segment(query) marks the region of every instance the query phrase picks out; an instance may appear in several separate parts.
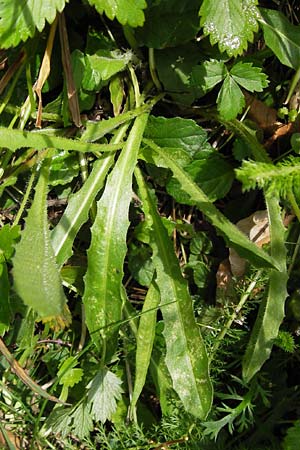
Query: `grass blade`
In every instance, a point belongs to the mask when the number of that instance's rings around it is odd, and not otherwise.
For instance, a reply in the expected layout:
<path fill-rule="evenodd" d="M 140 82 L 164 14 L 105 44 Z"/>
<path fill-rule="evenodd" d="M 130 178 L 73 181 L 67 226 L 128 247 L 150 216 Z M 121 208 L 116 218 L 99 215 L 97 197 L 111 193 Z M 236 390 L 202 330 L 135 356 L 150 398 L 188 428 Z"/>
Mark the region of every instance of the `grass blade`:
<path fill-rule="evenodd" d="M 110 327 L 110 324 L 120 321 L 122 304 L 121 291 L 123 275 L 123 265 L 127 249 L 126 237 L 129 224 L 128 215 L 129 206 L 132 195 L 132 174 L 137 161 L 137 155 L 148 116 L 148 112 L 136 118 L 125 145 L 113 170 L 108 178 L 104 192 L 97 204 L 97 215 L 91 231 L 92 235 L 91 243 L 88 253 L 88 268 L 85 277 L 85 289 L 83 300 L 85 306 L 87 327 L 96 345 L 101 346 L 101 333 L 103 340 L 103 359 L 109 359 L 114 352 L 117 338 L 117 329 Z M 109 344 L 109 348 L 105 345 Z"/>
<path fill-rule="evenodd" d="M 286 284 L 288 279 L 286 268 L 286 252 L 284 236 L 284 227 L 282 223 L 281 212 L 278 198 L 273 196 L 266 199 L 269 217 L 271 241 L 271 254 L 276 259 L 281 270 L 271 270 L 269 278 L 269 288 L 267 297 L 261 303 L 258 314 L 246 351 L 243 362 L 243 377 L 247 383 L 260 369 L 264 363 L 270 356 L 274 340 L 277 337 L 280 326 L 284 317 L 284 310 L 285 300 L 287 296 Z"/>
<path fill-rule="evenodd" d="M 182 401 L 184 406 L 187 411 L 197 417 L 204 419 L 210 411 L 212 400 L 212 387 L 209 375 L 207 353 L 197 324 L 194 316 L 191 297 L 189 293 L 186 281 L 183 277 L 170 239 L 160 217 L 157 212 L 155 203 L 138 169 L 136 175 L 139 187 L 139 193 L 142 201 L 145 218 L 152 231 L 150 244 L 153 251 L 153 261 L 157 274 L 156 281 L 160 291 L 161 299 L 160 305 L 164 321 L 164 335 L 166 343 L 166 363 L 172 379 L 174 388 Z"/>

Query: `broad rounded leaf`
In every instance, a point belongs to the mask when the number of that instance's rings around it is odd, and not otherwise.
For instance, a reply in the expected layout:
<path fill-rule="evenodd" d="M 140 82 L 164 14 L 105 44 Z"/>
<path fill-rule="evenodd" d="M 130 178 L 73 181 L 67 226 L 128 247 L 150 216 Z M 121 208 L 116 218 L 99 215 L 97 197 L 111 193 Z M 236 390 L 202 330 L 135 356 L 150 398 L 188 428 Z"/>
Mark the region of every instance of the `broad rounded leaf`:
<path fill-rule="evenodd" d="M 229 56 L 236 56 L 242 53 L 248 47 L 248 41 L 252 42 L 254 33 L 258 28 L 257 20 L 259 17 L 259 12 L 257 8 L 257 0 L 219 0 L 216 5 L 216 0 L 204 0 L 200 9 L 201 23 L 203 27 L 204 34 L 209 35 L 212 45 L 218 44 L 220 51 L 226 51 Z"/>
<path fill-rule="evenodd" d="M 18 45 L 21 41 L 25 41 L 28 37 L 32 37 L 36 28 L 40 31 L 42 31 L 45 25 L 46 21 L 51 24 L 55 19 L 57 12 L 61 12 L 64 8 L 66 1 L 62 0 L 2 0 L 0 3 L 0 48 L 6 48 Z"/>

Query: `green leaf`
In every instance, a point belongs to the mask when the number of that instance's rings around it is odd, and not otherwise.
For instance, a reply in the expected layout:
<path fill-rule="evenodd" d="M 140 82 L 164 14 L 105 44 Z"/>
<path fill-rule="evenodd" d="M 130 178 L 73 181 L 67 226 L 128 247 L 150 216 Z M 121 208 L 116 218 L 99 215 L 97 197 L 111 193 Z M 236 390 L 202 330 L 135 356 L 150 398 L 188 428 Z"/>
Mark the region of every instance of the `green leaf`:
<path fill-rule="evenodd" d="M 83 370 L 80 368 L 75 368 L 75 367 L 78 363 L 77 359 L 73 357 L 68 357 L 70 358 L 65 359 L 61 365 L 57 374 L 57 376 L 59 379 L 59 384 L 63 385 L 67 387 L 73 387 L 73 386 L 81 381 L 83 374 Z"/>
<path fill-rule="evenodd" d="M 264 88 L 268 86 L 267 75 L 263 73 L 261 68 L 257 67 L 253 67 L 253 63 L 247 63 L 239 62 L 233 66 L 230 72 L 231 77 L 241 86 L 247 90 L 251 92 L 261 92 Z"/>
<path fill-rule="evenodd" d="M 120 50 L 98 50 L 95 54 L 85 56 L 88 63 L 88 69 L 85 74 L 83 81 L 83 88 L 90 90 L 99 89 L 99 84 L 101 80 L 106 81 L 119 72 L 125 70 L 128 64 L 134 56 L 130 50 L 123 54 Z"/>
<path fill-rule="evenodd" d="M 199 30 L 199 22 L 198 18 L 199 0 L 171 0 L 165 1 L 147 0 L 148 7 L 145 12 L 145 22 L 142 28 L 135 29 L 135 36 L 139 46 L 145 46 L 157 49 L 162 48 L 179 46 L 193 39 Z"/>
<path fill-rule="evenodd" d="M 38 150 L 42 150 L 46 148 L 53 148 L 65 150 L 72 150 L 82 152 L 114 151 L 119 149 L 123 146 L 120 144 L 93 144 L 89 142 L 85 142 L 85 138 L 83 141 L 55 136 L 51 136 L 45 132 L 33 132 L 14 129 L 11 129 L 0 127 L 0 146 L 14 151 L 21 148 L 27 148 L 32 147 Z"/>
<path fill-rule="evenodd" d="M 230 189 L 234 178 L 234 173 L 230 165 L 216 152 L 212 151 L 213 152 L 202 152 L 204 153 L 202 157 L 193 161 L 184 167 L 184 170 L 188 173 L 190 177 L 203 191 L 211 202 L 224 197 Z M 167 184 L 167 192 L 171 195 L 180 203 L 193 205 L 194 204 L 189 195 L 180 189 L 180 185 L 173 177 Z"/>
<path fill-rule="evenodd" d="M 201 64 L 194 67 L 192 71 L 191 78 L 191 85 L 198 86 L 202 89 L 203 93 L 206 93 L 219 83 L 225 78 L 227 71 L 226 67 L 223 61 L 211 60 L 213 61 L 206 61 Z"/>
<path fill-rule="evenodd" d="M 222 118 L 226 120 L 231 120 L 235 118 L 242 111 L 245 104 L 245 99 L 243 94 L 241 90 L 235 80 L 228 74 L 225 79 L 221 89 L 219 92 L 217 99 L 218 110 Z"/>
<path fill-rule="evenodd" d="M 94 163 L 92 171 L 80 190 L 70 198 L 66 209 L 59 222 L 51 232 L 51 241 L 56 258 L 57 263 L 60 267 L 72 256 L 72 248 L 74 240 L 81 226 L 87 221 L 89 210 L 97 194 L 102 187 L 108 171 L 114 160 L 113 155 L 108 155 L 98 160 Z"/>
<path fill-rule="evenodd" d="M 94 428 L 89 406 L 86 402 L 82 402 L 75 410 L 72 414 L 73 423 L 72 428 L 72 433 L 76 435 L 81 440 L 87 437 Z"/>
<path fill-rule="evenodd" d="M 187 411 L 197 417 L 204 419 L 210 410 L 212 402 L 212 388 L 208 368 L 208 360 L 204 343 L 201 336 L 199 327 L 196 323 L 193 311 L 192 300 L 188 291 L 187 284 L 182 275 L 178 261 L 171 241 L 156 209 L 155 203 L 140 172 L 136 171 L 136 176 L 139 187 L 139 194 L 142 201 L 145 218 L 152 230 L 150 245 L 153 251 L 153 262 L 156 269 L 156 282 L 160 291 L 161 301 L 160 306 L 164 321 L 164 335 L 166 343 L 166 363 L 172 379 L 174 388 Z"/>
<path fill-rule="evenodd" d="M 266 44 L 274 53 L 280 61 L 283 64 L 296 70 L 299 68 L 300 50 L 300 25 L 296 26 L 294 25 L 279 11 L 261 8 L 261 12 L 262 20 L 260 20 L 263 30 Z"/>
<path fill-rule="evenodd" d="M 98 370 L 96 375 L 88 385 L 88 402 L 91 406 L 91 412 L 95 420 L 104 423 L 112 418 L 112 414 L 117 410 L 117 405 L 116 401 L 121 399 L 121 395 L 123 391 L 121 386 L 122 382 L 114 373 L 105 368 Z"/>
<path fill-rule="evenodd" d="M 286 435 L 284 438 L 283 443 L 283 450 L 298 450 L 300 435 L 300 420 L 296 420 L 290 428 L 288 428 Z"/>
<path fill-rule="evenodd" d="M 120 290 L 122 285 L 124 260 L 127 250 L 126 237 L 129 224 L 128 217 L 128 212 L 132 194 L 132 174 L 137 161 L 137 155 L 148 117 L 148 112 L 136 118 L 125 145 L 113 170 L 108 178 L 103 195 L 97 204 L 97 215 L 91 230 L 92 235 L 90 247 L 88 251 L 88 268 L 85 277 L 85 290 L 83 300 L 85 307 L 87 327 L 95 344 L 101 346 L 101 335 L 107 345 L 107 358 L 111 357 L 114 352 L 117 341 L 118 330 L 116 326 L 110 327 L 121 319 L 121 310 L 122 302 Z"/>
<path fill-rule="evenodd" d="M 49 185 L 53 186 L 69 184 L 73 179 L 74 177 L 78 176 L 79 170 L 79 165 L 78 156 L 76 153 L 62 150 L 63 151 L 56 151 L 52 159 L 50 171 L 49 181 Z"/>
<path fill-rule="evenodd" d="M 19 238 L 20 236 L 20 227 L 19 225 L 11 226 L 9 224 L 5 224 L 0 230 L 0 253 L 2 251 L 6 260 L 9 260 L 12 256 L 14 252 L 14 246 Z"/>
<path fill-rule="evenodd" d="M 197 65 L 201 57 L 198 46 L 192 42 L 187 43 L 187 44 L 155 51 L 155 57 L 156 67 L 159 79 L 163 85 L 166 92 L 177 102 L 181 104 L 183 103 L 189 105 L 197 98 L 203 95 L 201 88 L 196 85 L 192 85 L 190 79 L 193 67 Z"/>
<path fill-rule="evenodd" d="M 147 5 L 145 0 L 87 0 L 93 6 L 95 6 L 96 10 L 101 14 L 105 13 L 110 20 L 114 20 L 116 18 L 120 24 L 124 25 L 128 24 L 128 25 L 133 27 L 142 26 L 144 22 L 144 14 L 143 10 L 145 9 Z"/>
<path fill-rule="evenodd" d="M 204 0 L 200 8 L 201 24 L 205 35 L 210 35 L 210 41 L 212 45 L 217 43 L 221 52 L 226 51 L 229 56 L 237 56 L 247 49 L 248 41 L 252 42 L 254 33 L 258 30 L 258 25 L 257 20 L 259 17 L 259 12 L 257 6 L 257 0 L 219 0 L 217 6 L 215 0 Z"/>
<path fill-rule="evenodd" d="M 34 309 L 40 317 L 56 316 L 61 314 L 66 301 L 52 245 L 51 244 L 47 216 L 47 189 L 49 174 L 49 162 L 42 166 L 38 181 L 36 186 L 34 199 L 27 216 L 25 227 L 21 234 L 21 240 L 16 246 L 16 251 L 13 261 L 14 288 L 26 305 Z"/>
<path fill-rule="evenodd" d="M 0 336 L 3 336 L 5 332 L 9 330 L 9 328 L 11 317 L 11 311 L 9 295 L 9 283 L 7 267 L 4 255 L 0 250 L 0 294 L 1 292 L 0 299 Z"/>
<path fill-rule="evenodd" d="M 178 165 L 176 160 L 155 144 L 148 139 L 144 141 L 152 150 L 143 149 L 143 155 L 148 162 L 152 162 L 161 167 L 167 167 L 173 172 L 173 176 L 179 181 L 182 190 L 189 194 L 190 198 L 199 209 L 206 215 L 208 219 L 215 227 L 220 235 L 225 237 L 229 247 L 234 247 L 240 255 L 251 261 L 254 265 L 272 267 L 278 267 L 277 262 L 264 251 L 258 247 L 253 243 L 228 220 L 214 205 L 197 185 L 193 182 L 188 174 Z"/>
<path fill-rule="evenodd" d="M 136 338 L 136 355 L 135 376 L 134 387 L 130 406 L 132 413 L 145 384 L 148 368 L 150 363 L 155 333 L 157 310 L 160 300 L 160 292 L 154 280 L 150 285 L 143 306 Z"/>
<path fill-rule="evenodd" d="M 64 0 L 10 0 L 8 1 L 0 1 L 0 48 L 7 48 L 18 45 L 21 41 L 25 41 L 29 37 L 33 36 L 36 28 L 41 32 L 45 26 L 46 21 L 51 24 L 55 19 L 57 12 L 61 12 L 64 8 L 66 1 Z"/>
<path fill-rule="evenodd" d="M 263 300 L 259 308 L 258 316 L 254 325 L 246 351 L 243 360 L 243 378 L 247 383 L 259 371 L 264 363 L 270 356 L 274 342 L 277 336 L 285 314 L 285 300 L 287 296 L 286 286 L 288 277 L 286 267 L 285 229 L 282 222 L 281 211 L 278 196 L 274 194 L 271 196 L 266 196 L 266 202 L 268 210 L 271 242 L 271 255 L 276 260 L 279 270 L 271 270 L 269 276 L 269 285 L 268 294 Z"/>
<path fill-rule="evenodd" d="M 177 117 L 173 118 L 158 117 L 150 116 L 147 125 L 144 136 L 145 138 L 150 139 L 162 148 L 167 147 L 175 149 L 181 148 L 187 153 L 186 157 L 193 157 L 198 152 L 211 147 L 207 142 L 207 132 L 194 121 L 190 119 L 185 119 Z"/>

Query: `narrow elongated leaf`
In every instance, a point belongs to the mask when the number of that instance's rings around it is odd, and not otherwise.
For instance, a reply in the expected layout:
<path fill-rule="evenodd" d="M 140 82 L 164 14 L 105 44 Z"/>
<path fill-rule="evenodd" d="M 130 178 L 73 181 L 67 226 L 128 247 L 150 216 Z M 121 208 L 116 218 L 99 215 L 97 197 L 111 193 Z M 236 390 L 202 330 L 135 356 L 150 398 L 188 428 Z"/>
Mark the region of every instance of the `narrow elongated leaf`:
<path fill-rule="evenodd" d="M 279 11 L 261 8 L 261 13 L 262 19 L 260 22 L 262 26 L 265 40 L 267 45 L 275 54 L 282 64 L 297 70 L 299 66 L 300 52 L 300 26 L 295 26 Z"/>
<path fill-rule="evenodd" d="M 219 0 L 217 6 L 215 0 L 204 0 L 200 8 L 201 24 L 206 35 L 210 35 L 210 40 L 213 45 L 217 43 L 221 51 L 226 51 L 229 56 L 237 56 L 247 49 L 248 41 L 252 42 L 254 33 L 258 28 L 257 20 L 259 16 L 259 12 L 257 6 L 257 0 Z"/>
<path fill-rule="evenodd" d="M 7 267 L 4 255 L 0 249 L 0 336 L 3 336 L 5 332 L 9 329 L 9 327 L 11 316 L 11 311 L 9 297 L 9 284 Z"/>
<path fill-rule="evenodd" d="M 123 144 L 93 144 L 82 141 L 55 136 L 51 136 L 46 133 L 25 131 L 0 127 L 0 146 L 14 151 L 21 148 L 27 148 L 32 147 L 38 150 L 42 150 L 46 148 L 55 148 L 65 150 L 72 150 L 82 152 L 94 152 L 114 151 L 121 148 Z"/>
<path fill-rule="evenodd" d="M 136 118 L 126 143 L 113 170 L 108 178 L 104 192 L 97 205 L 97 216 L 91 230 L 92 234 L 91 245 L 88 251 L 88 267 L 85 279 L 85 290 L 83 300 L 86 312 L 86 322 L 93 340 L 99 346 L 101 342 L 100 330 L 102 329 L 102 336 L 107 347 L 106 354 L 108 358 L 114 353 L 118 331 L 116 327 L 112 328 L 111 324 L 119 321 L 121 317 L 121 310 L 122 302 L 120 290 L 122 285 L 124 260 L 127 250 L 126 237 L 129 224 L 128 217 L 128 210 L 132 195 L 132 174 L 137 161 L 137 155 L 148 117 L 148 112 Z"/>
<path fill-rule="evenodd" d="M 34 309 L 40 317 L 56 316 L 61 314 L 66 301 L 59 273 L 50 239 L 50 234 L 48 226 L 46 199 L 48 187 L 47 186 L 49 174 L 49 162 L 42 167 L 36 187 L 34 199 L 26 220 L 25 228 L 21 234 L 21 240 L 16 246 L 16 251 L 13 261 L 14 286 L 16 291 L 26 305 Z"/>
<path fill-rule="evenodd" d="M 12 46 L 17 46 L 21 41 L 25 41 L 28 37 L 32 37 L 36 28 L 40 31 L 42 31 L 46 22 L 51 23 L 53 22 L 56 16 L 57 12 L 61 12 L 64 8 L 66 1 L 62 0 L 10 0 L 8 1 L 0 1 L 0 48 L 8 48 Z"/>
<path fill-rule="evenodd" d="M 212 387 L 209 375 L 207 353 L 199 329 L 196 323 L 193 311 L 192 300 L 189 293 L 186 281 L 183 277 L 170 239 L 160 217 L 157 212 L 155 203 L 140 173 L 136 170 L 136 175 L 139 186 L 139 193 L 143 203 L 145 218 L 152 230 L 150 244 L 153 251 L 153 260 L 157 274 L 156 281 L 160 291 L 161 299 L 160 305 L 164 321 L 164 335 L 166 343 L 166 363 L 172 379 L 174 388 L 182 401 L 184 406 L 187 411 L 197 417 L 204 419 L 210 410 L 212 402 Z"/>
<path fill-rule="evenodd" d="M 140 318 L 138 331 L 136 337 L 137 341 L 136 346 L 136 358 L 135 377 L 134 388 L 130 406 L 132 412 L 135 407 L 144 386 L 148 369 L 150 363 L 155 333 L 157 310 L 160 300 L 160 293 L 155 282 L 152 282 L 147 293 L 143 306 L 142 313 Z"/>
<path fill-rule="evenodd" d="M 108 18 L 112 20 L 116 18 L 123 26 L 127 24 L 133 27 L 142 26 L 144 22 L 144 14 L 143 9 L 145 9 L 147 5 L 145 0 L 88 0 L 91 5 L 95 7 L 101 15 L 104 11 Z"/>
<path fill-rule="evenodd" d="M 51 233 L 51 241 L 56 258 L 57 263 L 60 267 L 69 259 L 72 254 L 72 246 L 75 238 L 81 226 L 85 223 L 88 218 L 89 209 L 97 194 L 102 187 L 108 171 L 114 160 L 113 155 L 107 155 L 94 163 L 92 171 L 88 178 L 80 190 L 72 196 L 64 213 L 59 222 Z"/>
<path fill-rule="evenodd" d="M 224 216 L 207 197 L 201 189 L 192 181 L 190 177 L 177 163 L 168 152 L 166 152 L 149 140 L 145 139 L 145 143 L 152 149 L 152 154 L 145 148 L 143 155 L 147 161 L 154 162 L 159 166 L 168 168 L 172 170 L 174 176 L 181 185 L 181 189 L 187 193 L 197 206 L 207 217 L 221 235 L 224 236 L 230 247 L 234 247 L 240 255 L 251 261 L 254 265 L 272 267 L 279 267 L 277 261 L 253 243 Z"/>
<path fill-rule="evenodd" d="M 260 305 L 258 316 L 253 329 L 243 361 L 243 377 L 247 383 L 260 369 L 264 363 L 270 356 L 275 337 L 277 337 L 280 326 L 284 317 L 284 307 L 287 294 L 286 285 L 287 281 L 286 260 L 286 250 L 284 242 L 284 227 L 282 223 L 280 206 L 278 197 L 273 193 L 271 197 L 266 197 L 269 218 L 271 241 L 271 253 L 273 257 L 277 262 L 280 270 L 271 270 L 269 277 L 269 288 L 267 296 Z"/>

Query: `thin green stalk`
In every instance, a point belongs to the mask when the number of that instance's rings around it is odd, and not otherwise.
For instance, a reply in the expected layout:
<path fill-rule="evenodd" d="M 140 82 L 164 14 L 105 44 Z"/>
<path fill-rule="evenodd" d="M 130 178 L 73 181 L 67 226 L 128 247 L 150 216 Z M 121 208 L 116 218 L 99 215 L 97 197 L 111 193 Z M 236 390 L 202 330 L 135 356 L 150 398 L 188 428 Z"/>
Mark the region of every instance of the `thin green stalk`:
<path fill-rule="evenodd" d="M 300 224 L 300 210 L 299 208 L 293 192 L 291 189 L 288 193 L 288 199 L 298 220 Z"/>
<path fill-rule="evenodd" d="M 149 48 L 149 68 L 151 76 L 152 79 L 154 84 L 159 91 L 163 91 L 162 86 L 159 80 L 157 75 L 155 61 L 154 50 L 153 48 Z"/>
<path fill-rule="evenodd" d="M 214 359 L 213 358 L 215 354 L 222 342 L 225 336 L 231 327 L 232 323 L 236 320 L 245 303 L 248 299 L 263 271 L 259 270 L 256 274 L 253 280 L 249 285 L 246 291 L 241 297 L 241 299 L 228 320 L 221 331 L 216 338 L 214 344 L 211 355 L 210 354 L 210 359 Z"/>
<path fill-rule="evenodd" d="M 12 82 L 4 99 L 0 106 L 0 114 L 2 113 L 9 101 L 14 91 L 19 78 L 23 70 L 25 62 L 25 59 L 17 71 L 16 75 L 14 77 Z"/>
<path fill-rule="evenodd" d="M 36 173 L 34 170 L 31 174 L 26 190 L 25 194 L 23 198 L 19 209 L 14 220 L 13 225 L 14 226 L 18 224 L 25 209 L 30 193 L 32 189 Z"/>

